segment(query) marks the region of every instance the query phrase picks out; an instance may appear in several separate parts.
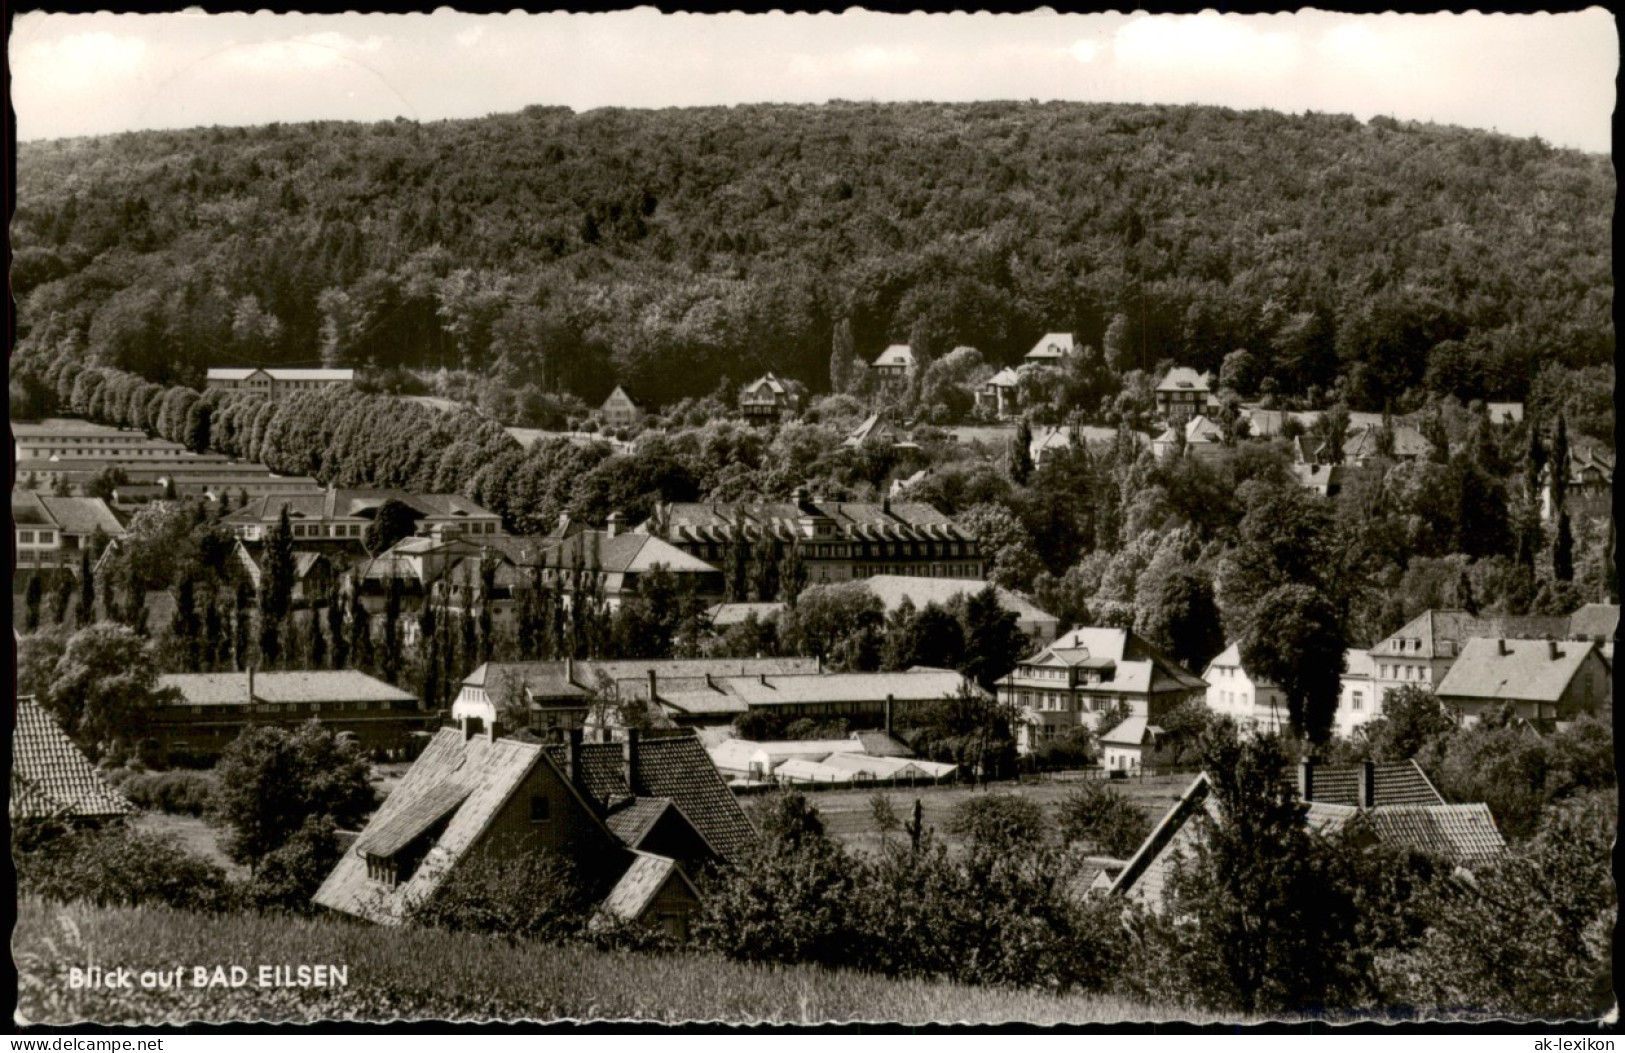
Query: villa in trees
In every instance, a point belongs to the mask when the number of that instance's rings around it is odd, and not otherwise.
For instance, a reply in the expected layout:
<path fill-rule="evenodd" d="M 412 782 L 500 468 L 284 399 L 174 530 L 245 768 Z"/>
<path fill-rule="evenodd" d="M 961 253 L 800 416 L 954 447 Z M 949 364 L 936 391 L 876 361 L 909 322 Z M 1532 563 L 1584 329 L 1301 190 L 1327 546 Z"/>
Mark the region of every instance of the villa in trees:
<path fill-rule="evenodd" d="M 634 397 L 624 385 L 617 385 L 599 408 L 598 414 L 605 427 L 630 427 L 641 422 L 648 412 L 648 408 Z"/>
<path fill-rule="evenodd" d="M 124 536 L 125 528 L 102 499 L 90 497 L 57 497 L 24 490 L 13 490 L 11 497 L 15 550 L 15 574 L 19 576 L 29 572 L 63 568 L 77 572 L 82 553 L 89 552 L 93 559 L 100 554 L 93 549 L 93 539 L 99 534 L 109 540 Z"/>
<path fill-rule="evenodd" d="M 1323 835 L 1339 834 L 1359 845 L 1385 844 L 1406 847 L 1434 858 L 1447 866 L 1470 868 L 1492 863 L 1505 852 L 1505 843 L 1486 804 L 1448 804 L 1413 760 L 1394 765 L 1367 762 L 1350 768 L 1328 768 L 1306 761 L 1297 770 L 1297 797 L 1306 807 L 1304 822 L 1311 831 Z M 1207 774 L 1200 773 L 1118 874 L 1107 895 L 1133 901 L 1155 913 L 1166 909 L 1165 895 L 1174 869 L 1190 863 L 1212 826 L 1226 821 Z"/>
<path fill-rule="evenodd" d="M 1130 629 L 1089 627 L 1072 630 L 1019 663 L 1016 668 L 995 683 L 997 697 L 1000 703 L 1016 707 L 1022 716 L 1017 748 L 1028 753 L 1086 723 L 1093 727 L 1100 713 L 1121 707 L 1145 722 L 1138 743 L 1121 743 L 1124 766 L 1133 767 L 1155 743 L 1160 716 L 1184 702 L 1204 698 L 1208 685 Z"/>
<path fill-rule="evenodd" d="M 858 448 L 868 444 L 884 445 L 898 450 L 919 451 L 921 447 L 913 441 L 908 431 L 889 420 L 885 414 L 877 412 L 868 416 L 846 436 L 842 444 L 845 448 Z"/>
<path fill-rule="evenodd" d="M 268 495 L 253 500 L 222 517 L 221 523 L 246 543 L 264 542 L 286 508 L 296 546 L 352 542 L 359 547 L 368 526 L 375 521 L 380 509 L 391 500 L 405 506 L 414 522 L 413 534 L 434 537 L 488 537 L 503 533 L 500 516 L 457 494 L 419 494 L 393 489 L 366 490 L 329 488 L 314 494 Z"/>
<path fill-rule="evenodd" d="M 151 744 L 166 753 L 202 757 L 216 756 L 250 724 L 295 727 L 315 718 L 334 732 L 351 734 L 363 748 L 393 755 L 410 754 L 422 734 L 430 732 L 440 723 L 440 713 L 423 710 L 417 697 L 358 670 L 250 671 L 240 672 L 166 674 L 159 677 L 159 689 L 173 689 L 173 699 L 155 709 L 150 725 Z"/>
<path fill-rule="evenodd" d="M 1024 364 L 1059 366 L 1063 360 L 1077 353 L 1078 349 L 1072 333 L 1046 333 L 1024 357 Z"/>
<path fill-rule="evenodd" d="M 675 503 L 660 506 L 650 519 L 636 528 L 637 533 L 655 535 L 694 557 L 743 579 L 758 571 L 779 574 L 788 556 L 798 557 L 808 585 L 844 582 L 881 574 L 949 578 L 983 578 L 985 571 L 976 537 L 927 503 L 884 500 L 877 502 L 826 501 L 809 497 L 803 488 L 792 501 Z"/>
<path fill-rule="evenodd" d="M 1611 709 L 1610 671 L 1591 641 L 1474 638 L 1466 641 L 1457 660 L 1439 683 L 1435 693 L 1443 707 L 1465 725 L 1477 723 L 1488 712 L 1509 704 L 1516 716 L 1539 730 L 1554 730 L 1557 724 Z"/>
<path fill-rule="evenodd" d="M 1220 424 L 1199 412 L 1170 425 L 1152 441 L 1152 453 L 1159 459 L 1181 450 L 1187 456 L 1205 459 L 1216 457 L 1224 450 L 1224 431 Z"/>
<path fill-rule="evenodd" d="M 1014 415 L 1018 407 L 1017 391 L 1019 380 L 1017 372 L 1013 369 L 1006 367 L 989 378 L 975 394 L 977 408 L 984 413 L 1000 419 Z"/>
<path fill-rule="evenodd" d="M 650 738 L 630 730 L 623 742 L 589 743 L 577 732 L 554 746 L 501 735 L 499 728 L 468 719 L 437 734 L 313 896 L 315 904 L 385 925 L 407 922 L 409 905 L 426 901 L 470 867 L 548 851 L 561 856 L 599 897 L 596 910 L 604 922 L 652 924 L 681 941 L 701 900 L 694 880 L 703 868 L 742 863 L 756 842 L 756 833 L 699 742 L 691 733 Z"/>
<path fill-rule="evenodd" d="M 1611 452 L 1598 446 L 1577 445 L 1570 448 L 1568 474 L 1563 506 L 1572 519 L 1609 517 L 1612 513 L 1612 477 L 1614 458 Z M 1542 518 L 1551 523 L 1556 518 L 1552 467 L 1549 463 L 1542 471 L 1541 502 Z"/>
<path fill-rule="evenodd" d="M 1370 659 L 1374 663 L 1373 692 L 1378 705 L 1400 687 L 1411 686 L 1435 690 L 1461 656 L 1471 638 L 1529 640 L 1563 639 L 1570 635 L 1569 618 L 1562 616 L 1475 615 L 1463 610 L 1428 610 L 1370 648 Z"/>
<path fill-rule="evenodd" d="M 135 807 L 109 783 L 34 696 L 21 696 L 16 699 L 15 726 L 12 737 L 12 768 L 8 814 L 14 827 L 22 821 L 50 822 L 73 826 L 95 825 L 122 818 L 135 812 Z"/>
<path fill-rule="evenodd" d="M 296 551 L 293 555 L 293 572 L 290 598 L 295 604 L 320 603 L 330 594 L 338 578 L 333 559 L 326 552 Z M 233 543 L 233 556 L 254 589 L 259 589 L 264 576 L 262 560 L 251 553 L 240 539 Z"/>
<path fill-rule="evenodd" d="M 1208 374 L 1200 374 L 1188 367 L 1174 367 L 1159 382 L 1155 390 L 1156 407 L 1161 418 L 1172 425 L 1177 425 L 1194 416 L 1205 412 L 1212 392 L 1212 377 Z"/>
<path fill-rule="evenodd" d="M 917 368 L 916 355 L 909 344 L 894 344 L 887 347 L 870 365 L 870 373 L 886 385 L 901 384 L 913 375 Z"/>
<path fill-rule="evenodd" d="M 740 410 L 748 422 L 759 424 L 777 424 L 791 417 L 800 410 L 800 395 L 792 385 L 778 378 L 770 371 L 741 389 L 739 395 Z"/>
<path fill-rule="evenodd" d="M 206 375 L 205 390 L 243 391 L 276 398 L 289 393 L 354 387 L 354 369 L 228 368 L 209 368 Z"/>

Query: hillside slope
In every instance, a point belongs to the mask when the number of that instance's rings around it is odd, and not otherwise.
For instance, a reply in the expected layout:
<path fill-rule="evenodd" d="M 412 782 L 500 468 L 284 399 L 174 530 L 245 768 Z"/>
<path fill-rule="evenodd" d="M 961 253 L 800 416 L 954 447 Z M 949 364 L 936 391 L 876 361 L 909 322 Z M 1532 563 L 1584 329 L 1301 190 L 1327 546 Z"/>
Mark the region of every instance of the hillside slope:
<path fill-rule="evenodd" d="M 1376 406 L 1427 379 L 1430 352 L 1443 343 L 1430 383 L 1463 397 L 1521 397 L 1537 357 L 1579 366 L 1612 360 L 1609 159 L 1463 128 L 1202 107 L 1003 103 L 839 104 L 650 111 L 538 109 L 446 123 L 314 124 L 142 133 L 20 146 L 13 279 L 25 349 L 84 354 L 157 380 L 198 381 L 206 365 L 277 362 L 466 367 L 596 398 L 621 379 L 658 401 L 707 392 L 725 375 L 737 384 L 770 367 L 826 389 L 832 348 L 871 358 L 886 341 L 909 340 L 928 357 L 970 343 L 996 362 L 1014 361 L 1045 331 L 1072 330 L 1127 370 L 1170 358 L 1209 370 L 1244 346 L 1283 392 L 1328 387 L 1342 374 L 1357 405 Z"/>

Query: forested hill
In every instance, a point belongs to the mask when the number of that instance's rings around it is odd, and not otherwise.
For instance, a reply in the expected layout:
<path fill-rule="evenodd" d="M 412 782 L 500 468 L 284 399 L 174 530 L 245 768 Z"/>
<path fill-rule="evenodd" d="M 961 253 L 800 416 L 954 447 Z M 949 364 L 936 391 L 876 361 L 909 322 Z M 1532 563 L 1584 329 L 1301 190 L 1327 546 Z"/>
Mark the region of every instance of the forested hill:
<path fill-rule="evenodd" d="M 1354 408 L 1373 408 L 1425 380 L 1469 397 L 1521 397 L 1537 357 L 1579 366 L 1612 362 L 1610 244 L 1614 178 L 1608 159 L 1479 131 L 1333 116 L 1118 104 L 832 104 L 654 111 L 537 109 L 449 123 L 314 124 L 144 133 L 20 146 L 12 280 L 25 351 L 78 354 L 161 381 L 199 382 L 207 365 L 281 363 L 470 368 L 598 398 L 617 380 L 661 402 L 775 369 L 827 390 L 833 347 L 869 359 L 888 341 L 909 341 L 929 357 L 969 343 L 995 362 L 1015 361 L 1043 332 L 1071 330 L 1128 370 L 1171 359 L 1216 371 L 1225 353 L 1247 347 L 1286 394 L 1346 378 Z"/>

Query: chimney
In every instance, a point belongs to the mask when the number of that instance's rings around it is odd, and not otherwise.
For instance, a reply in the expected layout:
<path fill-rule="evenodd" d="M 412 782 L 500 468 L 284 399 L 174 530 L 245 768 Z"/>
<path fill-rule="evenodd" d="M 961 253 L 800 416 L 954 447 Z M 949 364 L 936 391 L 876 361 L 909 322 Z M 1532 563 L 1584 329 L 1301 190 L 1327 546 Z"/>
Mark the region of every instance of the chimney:
<path fill-rule="evenodd" d="M 1503 657 L 1509 655 L 1509 650 L 1507 645 L 1507 641 L 1503 638 L 1497 638 L 1497 655 Z"/>
<path fill-rule="evenodd" d="M 1298 773 L 1298 790 L 1300 799 L 1306 802 L 1312 801 L 1314 788 L 1313 779 L 1313 760 L 1306 756 L 1300 762 Z"/>
<path fill-rule="evenodd" d="M 887 693 L 884 706 L 884 730 L 887 735 L 891 736 L 893 732 L 894 704 L 894 695 Z"/>
<path fill-rule="evenodd" d="M 765 673 L 758 673 L 759 684 L 764 687 L 768 686 Z"/>
<path fill-rule="evenodd" d="M 621 520 L 621 514 L 618 511 L 609 513 L 606 524 L 606 533 L 609 538 L 615 538 L 620 534 Z"/>
<path fill-rule="evenodd" d="M 1562 657 L 1562 653 L 1559 648 L 1558 642 L 1554 640 L 1548 640 L 1549 660 L 1556 660 Z"/>
<path fill-rule="evenodd" d="M 1360 764 L 1357 774 L 1358 783 L 1357 804 L 1361 809 L 1370 809 L 1375 807 L 1375 764 L 1368 760 Z"/>
<path fill-rule="evenodd" d="M 716 689 L 710 672 L 704 672 L 704 679 L 707 689 Z"/>
<path fill-rule="evenodd" d="M 494 716 L 485 729 L 487 740 L 494 743 L 502 734 L 502 728 L 500 722 Z"/>
<path fill-rule="evenodd" d="M 464 716 L 461 720 L 461 728 L 465 742 L 472 740 L 479 733 L 480 719 L 472 716 Z"/>
<path fill-rule="evenodd" d="M 815 653 L 815 672 L 819 674 L 823 672 L 821 655 Z"/>
<path fill-rule="evenodd" d="M 255 702 L 255 665 L 251 663 L 247 671 L 247 701 L 251 705 Z"/>
<path fill-rule="evenodd" d="M 570 522 L 570 518 L 568 513 L 560 513 L 557 523 L 556 530 L 556 534 L 561 537 L 567 535 Z"/>
<path fill-rule="evenodd" d="M 579 779 L 581 768 L 581 752 L 583 740 L 583 730 L 579 728 L 572 728 L 569 732 L 565 774 L 568 780 L 575 784 Z"/>
<path fill-rule="evenodd" d="M 573 658 L 567 655 L 564 661 L 564 667 L 565 679 L 567 683 L 574 684 L 573 671 Z"/>
<path fill-rule="evenodd" d="M 635 796 L 638 792 L 637 777 L 639 738 L 639 731 L 635 728 L 627 728 L 626 733 L 626 740 L 622 743 L 623 765 L 623 774 L 629 793 Z"/>
<path fill-rule="evenodd" d="M 888 494 L 882 498 L 882 510 L 884 515 L 890 515 L 890 499 Z"/>
<path fill-rule="evenodd" d="M 647 672 L 648 700 L 652 706 L 657 700 L 657 674 L 655 669 L 651 668 Z"/>

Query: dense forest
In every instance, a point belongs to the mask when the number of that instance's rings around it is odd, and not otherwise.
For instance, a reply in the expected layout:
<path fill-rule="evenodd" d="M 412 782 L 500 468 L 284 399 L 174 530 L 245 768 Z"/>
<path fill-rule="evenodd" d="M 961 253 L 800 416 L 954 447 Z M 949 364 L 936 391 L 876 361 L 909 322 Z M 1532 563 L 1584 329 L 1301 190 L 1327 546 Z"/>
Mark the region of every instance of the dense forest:
<path fill-rule="evenodd" d="M 1020 103 L 842 104 L 646 111 L 539 108 L 472 121 L 211 128 L 20 145 L 12 272 L 22 354 L 120 369 L 161 384 L 199 384 L 208 365 L 283 364 L 464 370 L 510 389 L 597 400 L 617 381 L 662 404 L 703 395 L 771 368 L 821 393 L 888 342 L 909 341 L 927 362 L 972 345 L 993 365 L 1016 361 L 1042 332 L 1071 330 L 1123 373 L 1170 360 L 1217 372 L 1226 355 L 1247 348 L 1251 388 L 1375 410 L 1435 396 L 1522 399 L 1540 362 L 1580 369 L 1612 363 L 1611 211 L 1616 182 L 1607 158 L 1485 132 L 1338 116 L 1190 107 Z"/>

